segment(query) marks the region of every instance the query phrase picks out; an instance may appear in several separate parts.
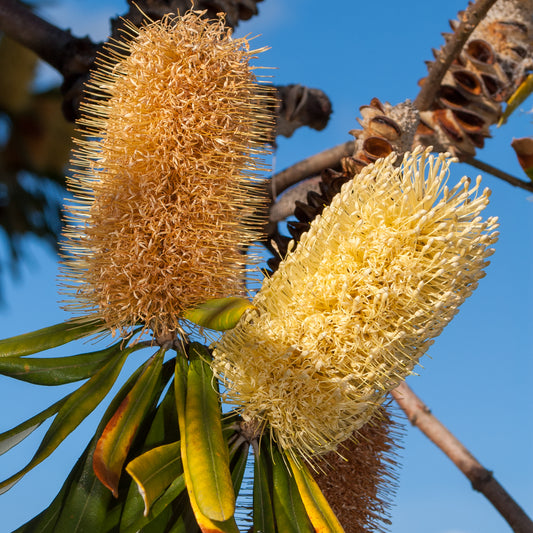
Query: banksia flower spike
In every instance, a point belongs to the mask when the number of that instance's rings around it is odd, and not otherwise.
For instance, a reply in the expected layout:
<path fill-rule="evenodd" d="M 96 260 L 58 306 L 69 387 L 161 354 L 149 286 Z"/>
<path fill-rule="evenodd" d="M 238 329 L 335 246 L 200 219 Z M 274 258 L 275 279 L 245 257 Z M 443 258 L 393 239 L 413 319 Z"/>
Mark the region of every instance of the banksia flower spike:
<path fill-rule="evenodd" d="M 242 292 L 244 271 L 253 258 L 242 253 L 260 235 L 261 221 L 258 216 L 264 196 L 258 174 L 265 169 L 263 158 L 267 152 L 261 140 L 269 137 L 274 120 L 267 110 L 276 107 L 269 86 L 259 85 L 249 62 L 259 50 L 250 50 L 247 39 L 232 39 L 222 19 L 214 22 L 201 19 L 202 12 L 189 12 L 183 16 L 169 16 L 139 28 L 127 24 L 128 41 L 112 43 L 100 59 L 88 85 L 89 96 L 82 106 L 83 116 L 79 122 L 83 136 L 73 157 L 74 175 L 67 183 L 75 196 L 68 209 L 64 243 L 63 292 L 70 297 L 65 306 L 76 313 L 103 318 L 109 328 L 123 333 L 139 322 L 162 336 L 178 330 L 183 311 L 201 302 Z"/>
<path fill-rule="evenodd" d="M 480 192 L 480 178 L 472 188 L 466 176 L 452 189 L 446 185 L 451 158 L 446 153 L 434 157 L 418 149 L 406 155 L 400 167 L 394 166 L 395 153 L 364 168 L 356 178 L 347 183 L 302 237 L 296 249 L 289 253 L 273 276 L 266 280 L 254 300 L 255 310 L 245 314 L 236 328 L 227 332 L 215 346 L 214 365 L 226 388 L 225 400 L 240 406 L 243 416 L 268 424 L 278 444 L 289 452 L 309 456 L 334 450 L 339 443 L 350 437 L 372 417 L 388 392 L 410 374 L 420 358 L 457 312 L 460 305 L 474 290 L 493 251 L 489 246 L 496 241 L 497 218 L 482 220 L 480 214 L 488 203 L 489 191 Z"/>

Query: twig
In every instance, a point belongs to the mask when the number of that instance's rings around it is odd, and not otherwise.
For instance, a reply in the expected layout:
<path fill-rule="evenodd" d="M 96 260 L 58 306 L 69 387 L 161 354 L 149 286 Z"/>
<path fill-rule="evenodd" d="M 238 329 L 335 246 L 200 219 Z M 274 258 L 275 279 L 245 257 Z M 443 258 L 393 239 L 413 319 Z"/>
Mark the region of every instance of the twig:
<path fill-rule="evenodd" d="M 392 391 L 393 396 L 399 405 L 406 414 L 412 425 L 417 427 L 435 444 L 442 450 L 471 482 L 474 489 L 480 492 L 489 500 L 511 527 L 515 533 L 533 533 L 533 522 L 524 511 L 505 490 L 493 476 L 491 472 L 482 466 L 476 459 L 446 427 L 437 419 L 433 416 L 428 408 L 416 395 L 405 382 Z"/>
<path fill-rule="evenodd" d="M 460 23 L 454 33 L 449 35 L 449 39 L 437 54 L 436 60 L 432 63 L 431 69 L 426 78 L 419 93 L 414 102 L 419 111 L 424 111 L 429 109 L 435 98 L 436 94 L 447 71 L 453 61 L 458 55 L 466 42 L 476 27 L 497 0 L 479 0 L 469 5 L 462 15 Z"/>
<path fill-rule="evenodd" d="M 19 43 L 35 52 L 39 57 L 63 74 L 65 67 L 70 61 L 73 55 L 80 47 L 89 48 L 94 52 L 94 46 L 89 39 L 80 39 L 72 36 L 70 32 L 60 29 L 41 18 L 28 8 L 16 0 L 1 0 L 0 5 L 0 30 Z"/>
<path fill-rule="evenodd" d="M 269 214 L 269 219 L 271 223 L 279 222 L 290 216 L 294 213 L 296 201 L 307 202 L 307 195 L 309 191 L 320 191 L 319 183 L 321 179 L 320 176 L 315 176 L 299 183 L 284 194 L 272 207 Z"/>
<path fill-rule="evenodd" d="M 270 194 L 274 198 L 288 188 L 302 180 L 311 176 L 319 174 L 323 169 L 334 167 L 338 165 L 342 157 L 348 156 L 352 154 L 354 149 L 354 141 L 348 141 L 348 142 L 335 146 L 299 162 L 273 176 L 271 182 Z"/>
<path fill-rule="evenodd" d="M 493 166 L 479 160 L 473 157 L 471 157 L 464 160 L 463 162 L 468 164 L 478 169 L 491 174 L 495 177 L 499 178 L 507 182 L 512 185 L 526 190 L 533 193 L 533 182 L 522 180 L 511 175 Z"/>

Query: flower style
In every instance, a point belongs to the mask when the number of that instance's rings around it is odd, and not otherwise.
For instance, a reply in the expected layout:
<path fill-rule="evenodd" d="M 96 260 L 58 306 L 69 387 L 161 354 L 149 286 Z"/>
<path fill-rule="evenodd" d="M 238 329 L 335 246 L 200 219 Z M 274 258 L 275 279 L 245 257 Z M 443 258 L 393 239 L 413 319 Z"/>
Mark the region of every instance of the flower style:
<path fill-rule="evenodd" d="M 371 418 L 387 393 L 411 373 L 418 361 L 476 287 L 493 250 L 490 246 L 497 240 L 497 218 L 491 217 L 483 221 L 480 213 L 487 206 L 490 192 L 487 188 L 480 194 L 480 177 L 474 185 L 465 176 L 452 189 L 446 185 L 451 159 L 447 153 L 434 156 L 420 148 L 405 156 L 400 166 L 394 166 L 395 154 L 370 165 L 350 181 L 315 220 L 294 251 L 289 253 L 273 276 L 266 280 L 254 300 L 255 310 L 244 315 L 236 328 L 227 332 L 215 346 L 214 365 L 226 388 L 225 401 L 239 405 L 245 418 L 252 418 L 269 425 L 274 437 L 283 448 L 308 456 L 333 450 L 342 441 L 350 437 Z"/>
<path fill-rule="evenodd" d="M 102 317 L 109 329 L 124 333 L 140 322 L 160 336 L 179 330 L 182 311 L 209 299 L 242 293 L 245 270 L 255 259 L 242 253 L 261 233 L 262 220 L 258 217 L 266 196 L 258 176 L 265 168 L 264 157 L 268 152 L 263 143 L 273 128 L 274 93 L 270 86 L 260 85 L 249 63 L 259 50 L 250 50 L 247 39 L 232 39 L 221 18 L 216 22 L 201 19 L 202 12 L 191 12 L 179 17 L 169 16 L 138 29 L 129 24 L 127 41 L 110 44 L 88 83 L 88 97 L 82 105 L 83 118 L 79 120 L 83 137 L 71 161 L 76 171 L 67 184 L 74 197 L 67 209 L 63 246 L 64 262 L 62 276 L 63 292 L 68 298 L 64 306 L 77 314 Z"/>

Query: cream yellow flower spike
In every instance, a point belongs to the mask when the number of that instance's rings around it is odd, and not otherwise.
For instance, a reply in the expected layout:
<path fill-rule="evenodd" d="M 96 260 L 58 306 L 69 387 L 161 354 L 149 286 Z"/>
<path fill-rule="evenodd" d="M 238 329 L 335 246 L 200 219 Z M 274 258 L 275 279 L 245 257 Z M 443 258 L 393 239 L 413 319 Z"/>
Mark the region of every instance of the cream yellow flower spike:
<path fill-rule="evenodd" d="M 262 224 L 257 215 L 266 198 L 258 177 L 265 169 L 265 139 L 270 137 L 273 123 L 274 96 L 269 87 L 258 84 L 249 60 L 262 50 L 250 50 L 247 39 L 232 39 L 222 20 L 208 21 L 201 18 L 201 13 L 189 12 L 183 16 L 170 16 L 139 28 L 128 26 L 129 39 L 108 46 L 88 84 L 88 98 L 82 106 L 83 118 L 78 122 L 84 136 L 73 158 L 74 175 L 67 181 L 74 198 L 68 205 L 63 246 L 63 291 L 68 297 L 65 307 L 77 314 L 102 317 L 110 329 L 124 333 L 140 321 L 160 336 L 179 329 L 181 312 L 209 299 L 241 294 L 246 268 L 255 260 L 241 251 L 259 237 Z"/>
<path fill-rule="evenodd" d="M 303 236 L 295 251 L 289 253 L 273 276 L 266 280 L 253 302 L 256 310 L 246 314 L 236 328 L 225 333 L 214 349 L 215 369 L 226 387 L 225 400 L 241 407 L 244 417 L 268 423 L 275 438 L 282 447 L 308 456 L 332 450 L 369 420 L 388 392 L 410 374 L 420 358 L 476 287 L 493 251 L 491 246 L 497 239 L 497 218 L 482 220 L 481 213 L 488 203 L 489 191 L 480 192 L 480 179 L 472 186 L 466 177 L 451 189 L 446 185 L 451 159 L 447 153 L 433 157 L 428 150 L 417 149 L 394 167 L 394 154 L 367 167 L 343 188 Z"/>

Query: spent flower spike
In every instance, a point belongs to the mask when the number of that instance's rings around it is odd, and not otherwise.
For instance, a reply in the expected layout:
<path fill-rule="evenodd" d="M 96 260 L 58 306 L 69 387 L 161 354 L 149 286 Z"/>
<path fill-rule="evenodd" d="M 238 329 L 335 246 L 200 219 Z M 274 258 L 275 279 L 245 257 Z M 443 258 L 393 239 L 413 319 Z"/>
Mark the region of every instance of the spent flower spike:
<path fill-rule="evenodd" d="M 275 439 L 284 448 L 308 457 L 334 450 L 339 443 L 350 437 L 372 417 L 388 392 L 409 375 L 421 357 L 477 286 L 497 238 L 497 220 L 494 216 L 483 220 L 480 214 L 488 204 L 490 190 L 480 191 L 480 177 L 473 186 L 465 176 L 451 189 L 447 184 L 451 159 L 450 154 L 430 155 L 430 150 L 417 149 L 405 155 L 401 165 L 395 166 L 395 154 L 375 162 L 347 183 L 304 235 L 294 251 L 289 253 L 273 276 L 267 279 L 253 301 L 256 310 L 246 313 L 237 326 L 228 332 L 215 344 L 214 359 L 215 371 L 224 383 L 226 401 L 240 406 L 244 417 L 268 424 Z"/>
<path fill-rule="evenodd" d="M 246 268 L 255 260 L 252 254 L 244 255 L 242 251 L 261 235 L 262 221 L 258 215 L 267 196 L 259 176 L 265 169 L 265 139 L 269 139 L 273 125 L 274 96 L 272 87 L 259 83 L 250 62 L 260 50 L 250 50 L 248 39 L 233 39 L 222 18 L 215 22 L 202 19 L 202 12 L 189 12 L 182 16 L 169 16 L 139 28 L 127 23 L 127 39 L 109 44 L 88 84 L 88 96 L 82 106 L 83 117 L 78 121 L 83 137 L 73 157 L 74 175 L 67 181 L 74 198 L 68 207 L 62 249 L 64 256 L 62 278 L 63 292 L 68 298 L 64 306 L 78 315 L 101 317 L 110 329 L 125 334 L 138 322 L 165 336 L 179 329 L 183 311 L 207 300 L 242 293 Z"/>

